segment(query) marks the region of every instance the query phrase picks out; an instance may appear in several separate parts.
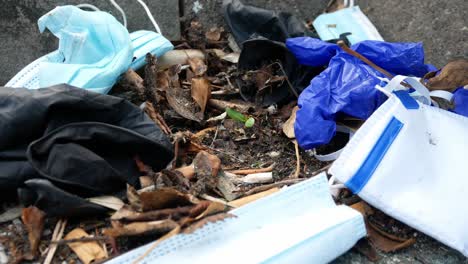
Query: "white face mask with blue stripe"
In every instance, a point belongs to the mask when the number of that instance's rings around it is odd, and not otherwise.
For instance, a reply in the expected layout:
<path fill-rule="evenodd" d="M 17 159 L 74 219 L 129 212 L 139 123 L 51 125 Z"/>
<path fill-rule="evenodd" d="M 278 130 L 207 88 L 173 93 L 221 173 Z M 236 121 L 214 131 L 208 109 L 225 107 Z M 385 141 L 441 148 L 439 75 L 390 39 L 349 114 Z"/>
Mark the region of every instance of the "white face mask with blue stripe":
<path fill-rule="evenodd" d="M 416 101 L 415 97 L 428 104 L 428 91 L 413 78 L 396 76 L 389 87 L 404 80 L 415 88 L 418 94 L 413 98 L 406 90 L 393 91 L 389 98 L 364 124 L 355 134 L 331 168 L 330 173 L 365 201 L 389 215 L 459 251 L 468 257 L 468 206 L 464 205 L 468 188 L 468 118 Z M 385 93 L 395 89 L 383 87 Z"/>
<path fill-rule="evenodd" d="M 378 40 L 383 41 L 383 39 L 373 24 L 362 12 L 358 6 L 353 6 L 355 2 L 350 0 L 349 7 L 330 13 L 321 14 L 313 21 L 313 25 L 321 39 L 325 41 L 334 39 L 338 39 L 343 35 L 341 34 L 352 33 L 346 36 L 350 43 L 351 44 L 366 40 Z"/>
<path fill-rule="evenodd" d="M 365 225 L 362 215 L 353 209 L 344 205 L 336 206 L 329 192 L 329 187 L 325 172 L 308 180 L 283 189 L 266 197 L 231 211 L 236 217 L 205 225 L 191 234 L 180 234 L 163 241 L 145 257 L 141 263 L 248 263 L 327 263 L 349 250 L 358 240 L 366 235 Z M 152 245 L 148 244 L 112 260 L 106 263 L 132 263 L 146 252 Z"/>

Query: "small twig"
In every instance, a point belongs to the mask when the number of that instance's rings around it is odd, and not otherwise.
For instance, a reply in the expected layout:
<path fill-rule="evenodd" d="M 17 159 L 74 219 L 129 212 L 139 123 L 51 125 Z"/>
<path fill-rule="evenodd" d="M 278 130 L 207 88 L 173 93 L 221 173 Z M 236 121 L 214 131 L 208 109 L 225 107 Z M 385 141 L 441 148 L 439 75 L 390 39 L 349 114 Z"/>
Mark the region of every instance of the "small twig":
<path fill-rule="evenodd" d="M 339 40 L 337 43 L 341 49 L 342 49 L 347 53 L 359 59 L 367 64 L 373 68 L 386 76 L 391 79 L 395 76 L 393 75 L 384 69 L 380 67 L 362 55 L 348 47 L 344 41 L 343 40 Z"/>
<path fill-rule="evenodd" d="M 279 188 L 284 186 L 289 185 L 295 184 L 300 182 L 306 180 L 306 178 L 299 178 L 295 179 L 289 179 L 277 182 L 270 184 L 260 186 L 253 188 L 243 194 L 246 196 L 253 195 L 253 194 L 261 192 L 277 187 Z"/>
<path fill-rule="evenodd" d="M 140 262 L 146 257 L 163 241 L 179 233 L 181 229 L 180 226 L 178 226 L 165 235 L 160 238 L 151 245 L 145 252 L 145 253 L 135 260 L 132 264 L 136 264 Z"/>
<path fill-rule="evenodd" d="M 217 198 L 211 196 L 206 194 L 202 194 L 201 196 L 200 194 L 200 197 L 206 200 L 213 202 L 221 203 L 222 204 L 227 205 L 229 204 L 225 201 L 221 199 Z"/>
<path fill-rule="evenodd" d="M 296 170 L 294 174 L 294 178 L 298 178 L 300 174 L 300 159 L 299 146 L 297 140 L 293 140 L 294 146 L 295 146 L 296 162 Z"/>
<path fill-rule="evenodd" d="M 150 117 L 161 129 L 165 134 L 169 135 L 171 134 L 171 130 L 167 124 L 164 119 L 156 110 L 154 106 L 150 101 L 146 101 L 145 107 L 145 111 Z"/>
<path fill-rule="evenodd" d="M 73 239 L 67 239 L 69 240 L 63 239 L 57 240 L 53 240 L 49 243 L 54 244 L 61 245 L 70 243 L 85 242 L 101 241 L 105 241 L 109 240 L 109 237 L 105 236 L 97 236 L 93 237 L 85 237 Z"/>
<path fill-rule="evenodd" d="M 192 140 L 194 138 L 198 139 L 204 137 L 207 133 L 217 130 L 217 127 L 212 126 L 214 127 L 209 127 L 202 130 L 196 133 L 191 136 Z"/>
<path fill-rule="evenodd" d="M 212 147 L 214 143 L 217 138 L 218 133 L 219 129 L 219 126 L 217 126 L 216 129 L 216 131 L 212 141 L 209 147 L 209 148 L 213 148 Z"/>
<path fill-rule="evenodd" d="M 279 67 L 283 74 L 290 90 L 291 92 L 291 94 L 292 92 L 297 99 L 299 96 L 297 92 L 294 88 L 290 81 L 289 80 L 289 79 L 281 64 L 282 63 L 276 62 L 274 63 L 276 63 L 280 66 Z"/>
<path fill-rule="evenodd" d="M 66 219 L 60 219 L 57 223 L 56 225 L 53 233 L 52 240 L 60 240 L 63 236 L 67 221 Z M 47 255 L 44 261 L 44 264 L 49 264 L 51 263 L 57 249 L 58 245 L 59 244 L 52 244 L 49 246 L 49 250 Z"/>
<path fill-rule="evenodd" d="M 311 176 L 315 176 L 323 172 L 328 170 L 332 165 L 334 163 L 331 163 L 326 166 L 313 172 L 312 172 Z"/>
<path fill-rule="evenodd" d="M 275 163 L 273 163 L 273 164 L 266 168 L 252 169 L 243 169 L 231 171 L 227 171 L 230 173 L 240 175 L 245 175 L 257 173 L 270 172 L 273 170 Z"/>

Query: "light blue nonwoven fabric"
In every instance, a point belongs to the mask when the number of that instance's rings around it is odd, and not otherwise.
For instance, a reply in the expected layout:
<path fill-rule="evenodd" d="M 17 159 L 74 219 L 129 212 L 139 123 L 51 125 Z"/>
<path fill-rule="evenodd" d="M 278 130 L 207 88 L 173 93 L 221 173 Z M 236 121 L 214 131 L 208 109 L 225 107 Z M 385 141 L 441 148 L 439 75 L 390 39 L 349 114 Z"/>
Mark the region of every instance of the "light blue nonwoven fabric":
<path fill-rule="evenodd" d="M 59 40 L 58 53 L 53 53 L 50 58 L 40 62 L 39 67 L 39 87 L 46 87 L 63 83 L 101 93 L 107 93 L 115 83 L 120 75 L 127 70 L 132 62 L 133 53 L 131 40 L 127 29 L 110 14 L 102 11 L 84 11 L 74 5 L 56 7 L 38 20 L 38 26 L 42 33 L 47 27 Z"/>

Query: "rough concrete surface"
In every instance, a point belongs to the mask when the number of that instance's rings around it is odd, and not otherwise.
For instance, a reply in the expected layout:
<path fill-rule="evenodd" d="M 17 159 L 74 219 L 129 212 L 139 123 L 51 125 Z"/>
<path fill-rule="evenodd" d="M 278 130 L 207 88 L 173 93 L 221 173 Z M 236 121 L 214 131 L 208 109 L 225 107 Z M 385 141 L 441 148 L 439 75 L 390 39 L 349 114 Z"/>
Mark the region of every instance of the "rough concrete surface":
<path fill-rule="evenodd" d="M 458 57 L 468 57 L 468 17 L 465 13 L 468 9 L 468 1 L 464 0 L 436 1 L 418 0 L 412 1 L 396 0 L 392 1 L 384 0 L 356 0 L 355 2 L 370 19 L 386 41 L 397 42 L 423 42 L 426 54 L 426 62 L 431 63 L 438 67 L 444 66 L 448 60 Z M 286 1 L 264 0 L 244 0 L 243 3 L 278 11 L 286 11 L 294 14 L 304 20 L 312 20 L 324 10 L 329 0 L 292 0 Z M 222 0 L 185 0 L 185 13 L 194 15 L 193 6 L 202 7 L 195 15 L 206 25 L 224 25 L 221 10 Z"/>

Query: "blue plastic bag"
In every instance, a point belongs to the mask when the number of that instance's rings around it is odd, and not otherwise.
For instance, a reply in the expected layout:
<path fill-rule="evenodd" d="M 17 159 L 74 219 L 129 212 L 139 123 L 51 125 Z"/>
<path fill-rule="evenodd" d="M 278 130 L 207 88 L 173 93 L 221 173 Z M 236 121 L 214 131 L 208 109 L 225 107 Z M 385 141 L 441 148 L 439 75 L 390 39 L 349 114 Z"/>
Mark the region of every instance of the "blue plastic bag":
<path fill-rule="evenodd" d="M 335 121 L 337 114 L 342 113 L 361 119 L 366 119 L 387 99 L 384 94 L 375 89 L 375 85 L 379 84 L 385 76 L 360 60 L 342 51 L 337 45 L 328 43 L 317 39 L 302 37 L 289 39 L 286 43 L 287 47 L 296 57 L 300 63 L 311 66 L 323 66 L 328 63 L 327 69 L 313 79 L 310 84 L 301 94 L 298 101 L 299 111 L 298 109 L 295 125 L 295 134 L 299 144 L 305 149 L 311 149 L 330 142 L 336 131 L 336 125 Z M 435 68 L 424 64 L 424 52 L 422 43 L 390 43 L 370 40 L 357 43 L 350 48 L 360 53 L 379 66 L 394 74 L 398 74 L 421 77 L 430 70 Z"/>

